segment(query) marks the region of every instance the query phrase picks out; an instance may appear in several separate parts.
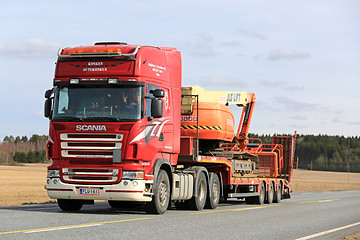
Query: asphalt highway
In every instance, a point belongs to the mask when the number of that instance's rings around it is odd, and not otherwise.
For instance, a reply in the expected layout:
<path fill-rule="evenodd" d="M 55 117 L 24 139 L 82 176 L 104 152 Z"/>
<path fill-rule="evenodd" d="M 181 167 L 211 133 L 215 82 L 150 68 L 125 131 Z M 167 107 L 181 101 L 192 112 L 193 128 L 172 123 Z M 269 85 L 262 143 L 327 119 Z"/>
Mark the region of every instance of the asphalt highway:
<path fill-rule="evenodd" d="M 0 207 L 0 239 L 101 239 L 235 239 L 263 239 L 272 240 L 291 239 L 295 240 L 318 239 L 339 239 L 343 237 L 360 231 L 360 191 L 339 191 L 335 192 L 319 192 L 293 193 L 291 199 L 282 200 L 279 204 L 246 205 L 244 201 L 235 199 L 219 205 L 217 209 L 212 210 L 206 209 L 202 211 L 176 210 L 169 210 L 163 215 L 147 215 L 139 205 L 134 209 L 125 208 L 121 209 L 113 209 L 105 202 L 98 202 L 94 205 L 84 205 L 81 211 L 74 213 L 62 212 L 56 204 L 45 204 L 14 207 Z"/>

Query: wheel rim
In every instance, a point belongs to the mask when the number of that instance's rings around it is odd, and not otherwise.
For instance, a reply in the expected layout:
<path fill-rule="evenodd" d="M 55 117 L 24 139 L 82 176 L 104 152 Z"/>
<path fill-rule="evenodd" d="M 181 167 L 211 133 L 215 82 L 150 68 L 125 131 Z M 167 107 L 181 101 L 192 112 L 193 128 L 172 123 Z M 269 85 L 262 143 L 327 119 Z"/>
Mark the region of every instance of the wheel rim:
<path fill-rule="evenodd" d="M 260 203 L 263 203 L 265 199 L 265 188 L 264 184 L 261 185 L 260 196 Z"/>
<path fill-rule="evenodd" d="M 166 180 L 162 180 L 159 187 L 159 201 L 161 205 L 165 205 L 167 201 L 167 191 L 168 193 L 167 185 L 165 181 Z"/>
<path fill-rule="evenodd" d="M 269 200 L 267 201 L 272 202 L 272 200 L 274 196 L 274 189 L 273 184 L 270 184 L 269 195 Z"/>
<path fill-rule="evenodd" d="M 212 201 L 215 202 L 217 202 L 219 195 L 219 188 L 218 181 L 214 181 L 212 187 L 212 193 L 213 193 L 211 197 L 212 197 Z"/>
<path fill-rule="evenodd" d="M 199 197 L 198 197 L 200 202 L 202 202 L 205 198 L 205 185 L 203 180 L 202 180 L 200 181 L 199 182 Z"/>

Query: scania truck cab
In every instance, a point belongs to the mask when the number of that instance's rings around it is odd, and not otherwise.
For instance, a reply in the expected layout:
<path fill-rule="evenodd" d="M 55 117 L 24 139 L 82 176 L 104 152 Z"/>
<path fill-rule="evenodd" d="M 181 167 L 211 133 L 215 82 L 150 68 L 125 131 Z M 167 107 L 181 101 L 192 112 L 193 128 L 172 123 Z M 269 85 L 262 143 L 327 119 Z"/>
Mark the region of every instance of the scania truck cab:
<path fill-rule="evenodd" d="M 46 91 L 45 114 L 50 120 L 49 139 L 47 145 L 48 158 L 52 160 L 52 165 L 48 167 L 48 175 L 46 188 L 50 198 L 57 199 L 60 207 L 64 210 L 76 210 L 81 208 L 83 204 L 98 199 L 109 200 L 110 204 L 116 201 L 131 201 L 152 202 L 154 175 L 162 169 L 171 177 L 171 167 L 176 161 L 180 149 L 181 61 L 180 54 L 175 48 L 163 48 L 112 43 L 99 43 L 89 47 L 64 48 L 59 51 L 52 89 Z M 151 204 L 150 209 L 160 212 L 165 210 L 170 199 L 167 195 L 167 202 L 163 202 L 160 211 L 158 202 Z"/>

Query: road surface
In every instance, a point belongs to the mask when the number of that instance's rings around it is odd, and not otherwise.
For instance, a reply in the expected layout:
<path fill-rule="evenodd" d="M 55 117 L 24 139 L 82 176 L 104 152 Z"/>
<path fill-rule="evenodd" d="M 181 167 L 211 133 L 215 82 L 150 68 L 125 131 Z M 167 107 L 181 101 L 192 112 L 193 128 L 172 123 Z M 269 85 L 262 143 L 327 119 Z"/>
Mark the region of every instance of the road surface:
<path fill-rule="evenodd" d="M 200 212 L 185 210 L 169 210 L 163 215 L 147 215 L 140 206 L 136 210 L 124 209 L 113 209 L 105 202 L 98 202 L 94 205 L 85 205 L 80 212 L 74 213 L 62 212 L 56 204 L 47 204 L 0 208 L 0 239 L 101 239 L 210 239 L 264 239 L 271 240 L 292 239 L 296 240 L 317 239 L 338 239 L 360 231 L 360 191 L 339 191 L 337 192 L 321 192 L 293 193 L 291 199 L 282 200 L 279 204 L 247 205 L 242 201 L 234 199 L 219 205 L 217 209 L 213 210 L 206 209 Z"/>

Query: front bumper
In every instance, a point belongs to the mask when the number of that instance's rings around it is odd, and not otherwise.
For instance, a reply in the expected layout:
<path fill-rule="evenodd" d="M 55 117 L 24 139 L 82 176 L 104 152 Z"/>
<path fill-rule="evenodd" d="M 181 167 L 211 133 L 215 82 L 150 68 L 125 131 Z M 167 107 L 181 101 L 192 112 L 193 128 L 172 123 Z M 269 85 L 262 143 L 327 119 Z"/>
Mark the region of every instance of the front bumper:
<path fill-rule="evenodd" d="M 154 181 L 150 180 L 121 180 L 120 183 L 111 185 L 102 185 L 70 184 L 62 182 L 59 178 L 47 178 L 47 182 L 46 186 L 47 192 L 49 197 L 53 199 L 70 199 L 93 200 L 109 200 L 128 201 L 149 202 L 152 200 L 151 187 Z M 97 189 L 95 194 L 80 194 L 80 189 Z"/>

